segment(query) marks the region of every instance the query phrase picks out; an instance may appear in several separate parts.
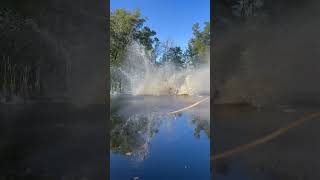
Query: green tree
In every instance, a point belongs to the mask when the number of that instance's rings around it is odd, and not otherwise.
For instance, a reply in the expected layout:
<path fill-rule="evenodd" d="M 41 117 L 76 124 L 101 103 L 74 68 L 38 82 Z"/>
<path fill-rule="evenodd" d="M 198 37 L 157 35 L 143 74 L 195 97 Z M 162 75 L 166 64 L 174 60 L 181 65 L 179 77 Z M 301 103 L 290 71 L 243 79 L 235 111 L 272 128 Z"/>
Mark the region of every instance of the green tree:
<path fill-rule="evenodd" d="M 130 37 L 135 30 L 136 32 L 138 28 L 142 26 L 142 25 L 145 20 L 142 18 L 140 18 L 140 13 L 139 11 L 129 12 L 124 9 L 117 9 L 113 12 L 111 12 L 110 21 L 110 56 L 111 64 L 120 64 L 119 59 L 124 55 L 125 51 L 126 48 L 130 41 Z"/>
<path fill-rule="evenodd" d="M 159 39 L 154 39 L 150 37 L 157 35 L 156 34 L 156 32 L 152 30 L 148 27 L 144 26 L 141 30 L 137 31 L 134 33 L 134 37 L 133 38 L 137 40 L 143 45 L 145 46 L 147 50 L 152 50 L 153 48 L 153 46 L 152 46 L 154 42 L 158 40 Z"/>
<path fill-rule="evenodd" d="M 156 63 L 156 59 L 161 55 L 161 43 L 159 39 L 158 38 L 154 38 L 154 46 L 152 51 L 153 51 L 152 55 L 153 53 L 153 58 L 155 62 L 153 63 Z"/>
<path fill-rule="evenodd" d="M 170 62 L 176 65 L 176 67 L 183 67 L 184 62 L 184 55 L 182 50 L 181 47 L 177 46 L 172 46 L 172 42 L 168 41 L 164 42 L 166 43 L 163 43 L 161 55 L 161 60 L 160 58 L 161 63 Z"/>
<path fill-rule="evenodd" d="M 169 48 L 168 55 L 167 53 L 167 58 L 177 66 L 175 67 L 182 67 L 184 62 L 183 60 L 183 56 L 182 49 L 180 47 L 176 46 L 177 47 L 173 47 Z"/>
<path fill-rule="evenodd" d="M 190 41 L 189 41 L 187 50 L 185 52 L 185 56 L 188 56 L 193 64 L 196 64 L 201 63 L 200 60 L 201 59 L 200 57 L 210 50 L 210 24 L 209 22 L 205 22 L 204 25 L 205 25 L 202 31 L 200 29 L 200 25 L 199 23 L 195 23 L 192 28 L 193 36 Z"/>
<path fill-rule="evenodd" d="M 156 32 L 152 30 L 148 27 L 143 25 L 146 19 L 141 17 L 140 12 L 137 10 L 131 12 L 124 9 L 117 9 L 113 12 L 111 12 L 110 21 L 110 55 L 111 65 L 119 65 L 126 51 L 127 46 L 129 45 L 132 40 L 136 40 L 141 44 L 148 50 L 153 50 L 153 44 L 159 40 L 155 38 Z"/>

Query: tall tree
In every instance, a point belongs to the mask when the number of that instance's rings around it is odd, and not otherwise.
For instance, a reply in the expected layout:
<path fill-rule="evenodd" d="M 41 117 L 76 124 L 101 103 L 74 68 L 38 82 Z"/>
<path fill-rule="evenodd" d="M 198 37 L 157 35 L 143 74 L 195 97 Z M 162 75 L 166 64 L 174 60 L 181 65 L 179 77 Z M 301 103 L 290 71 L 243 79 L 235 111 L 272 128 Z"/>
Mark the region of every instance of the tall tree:
<path fill-rule="evenodd" d="M 169 48 L 168 52 L 167 53 L 167 57 L 169 60 L 170 61 L 176 65 L 176 67 L 182 67 L 184 63 L 183 58 L 183 53 L 181 48 L 177 46 L 175 47 L 173 47 Z"/>
<path fill-rule="evenodd" d="M 111 45 L 110 50 L 110 57 L 112 65 L 119 65 L 126 51 L 127 46 L 129 45 L 132 40 L 136 40 L 141 44 L 148 50 L 153 50 L 153 44 L 159 40 L 155 38 L 156 32 L 152 30 L 148 27 L 143 25 L 146 19 L 142 18 L 138 10 L 131 12 L 124 9 L 117 9 L 113 12 L 111 12 L 110 21 L 110 41 Z"/>
<path fill-rule="evenodd" d="M 161 53 L 161 43 L 159 39 L 158 38 L 154 38 L 154 42 L 153 53 L 152 54 L 154 55 L 153 59 L 155 60 L 155 64 L 157 59 L 160 55 Z"/>
<path fill-rule="evenodd" d="M 140 17 L 140 13 L 139 11 L 129 12 L 124 9 L 117 9 L 113 12 L 111 12 L 110 21 L 110 54 L 111 64 L 120 64 L 119 59 L 124 55 L 125 49 L 129 43 L 132 33 L 142 26 L 143 22 L 145 21 L 144 19 Z"/>
<path fill-rule="evenodd" d="M 185 61 L 184 60 L 184 54 L 180 46 L 174 46 L 172 41 L 168 40 L 166 40 L 162 45 L 160 51 L 161 56 L 160 61 L 160 63 L 170 62 L 176 65 L 176 67 L 182 67 Z"/>
<path fill-rule="evenodd" d="M 156 39 L 151 38 L 151 37 L 156 35 L 156 32 L 150 29 L 150 28 L 146 26 L 141 29 L 141 30 L 134 32 L 134 34 L 133 38 L 137 40 L 143 45 L 145 46 L 147 50 L 152 50 L 153 48 L 152 44 L 156 41 L 158 40 Z"/>
<path fill-rule="evenodd" d="M 210 23 L 205 21 L 203 30 L 200 30 L 200 25 L 199 23 L 195 23 L 192 28 L 193 36 L 189 42 L 188 45 L 188 47 L 185 53 L 190 59 L 190 60 L 193 64 L 197 64 L 201 63 L 200 60 L 201 59 L 200 57 L 210 50 Z"/>

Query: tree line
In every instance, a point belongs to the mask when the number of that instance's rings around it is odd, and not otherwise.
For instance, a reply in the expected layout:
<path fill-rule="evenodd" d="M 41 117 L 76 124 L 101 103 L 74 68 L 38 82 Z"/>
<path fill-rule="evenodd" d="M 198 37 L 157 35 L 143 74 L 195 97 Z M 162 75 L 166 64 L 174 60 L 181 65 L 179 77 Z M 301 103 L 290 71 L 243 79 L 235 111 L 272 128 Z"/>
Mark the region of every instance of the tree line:
<path fill-rule="evenodd" d="M 183 68 L 188 65 L 192 65 L 196 66 L 200 64 L 204 63 L 202 56 L 210 49 L 210 22 L 204 22 L 204 28 L 200 29 L 200 23 L 195 23 L 192 28 L 193 37 L 189 41 L 186 50 L 184 50 L 179 46 L 175 46 L 171 41 L 167 40 L 162 42 L 156 37 L 157 33 L 149 27 L 145 25 L 146 18 L 141 17 L 139 10 L 131 11 L 124 9 L 116 9 L 111 12 L 110 19 L 110 66 L 117 66 L 121 65 L 128 47 L 132 41 L 136 41 L 145 47 L 145 49 L 151 52 L 153 63 L 159 65 L 169 62 L 175 64 L 177 68 Z"/>

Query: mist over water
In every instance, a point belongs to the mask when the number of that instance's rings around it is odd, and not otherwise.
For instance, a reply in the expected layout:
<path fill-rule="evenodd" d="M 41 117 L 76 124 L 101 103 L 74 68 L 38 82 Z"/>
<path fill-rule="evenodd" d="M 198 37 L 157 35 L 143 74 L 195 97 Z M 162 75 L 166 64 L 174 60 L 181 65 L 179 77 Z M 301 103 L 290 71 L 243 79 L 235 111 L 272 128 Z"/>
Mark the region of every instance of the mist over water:
<path fill-rule="evenodd" d="M 169 62 L 160 65 L 155 63 L 155 61 L 150 52 L 145 50 L 143 46 L 136 42 L 134 42 L 127 48 L 127 52 L 124 60 L 120 67 L 111 67 L 111 74 L 122 80 L 121 81 L 121 89 L 122 93 L 126 93 L 134 95 L 153 95 L 157 96 L 162 95 L 198 95 L 202 94 L 206 95 L 210 95 L 210 72 L 209 57 L 206 55 L 206 60 L 207 64 L 195 68 L 190 66 L 182 69 L 177 69 L 173 63 Z M 119 93 L 119 89 L 112 87 L 116 86 L 114 81 L 111 85 L 111 94 L 115 94 Z"/>

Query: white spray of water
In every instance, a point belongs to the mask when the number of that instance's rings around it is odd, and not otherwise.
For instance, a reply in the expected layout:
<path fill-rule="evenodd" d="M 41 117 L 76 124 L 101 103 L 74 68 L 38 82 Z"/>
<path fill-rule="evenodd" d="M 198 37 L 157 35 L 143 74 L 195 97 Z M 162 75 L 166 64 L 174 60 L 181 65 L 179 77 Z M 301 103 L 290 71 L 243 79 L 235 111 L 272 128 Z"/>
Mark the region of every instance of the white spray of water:
<path fill-rule="evenodd" d="M 162 65 L 156 65 L 152 62 L 152 58 L 151 53 L 145 50 L 145 48 L 136 42 L 133 42 L 128 49 L 124 60 L 121 67 L 117 67 L 118 75 L 125 79 L 126 85 L 126 92 L 135 95 L 196 95 L 203 94 L 210 95 L 210 70 L 209 57 L 207 56 L 207 64 L 197 68 L 189 67 L 182 70 L 177 70 L 174 64 L 170 63 L 166 63 Z"/>

